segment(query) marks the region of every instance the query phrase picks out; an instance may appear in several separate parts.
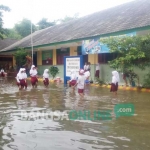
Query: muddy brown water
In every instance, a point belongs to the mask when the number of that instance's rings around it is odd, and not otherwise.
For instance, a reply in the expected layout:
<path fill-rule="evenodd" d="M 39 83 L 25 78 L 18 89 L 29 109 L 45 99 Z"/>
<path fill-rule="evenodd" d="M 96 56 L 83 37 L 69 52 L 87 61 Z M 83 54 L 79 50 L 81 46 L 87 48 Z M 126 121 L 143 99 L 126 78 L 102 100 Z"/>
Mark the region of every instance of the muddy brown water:
<path fill-rule="evenodd" d="M 0 150 L 71 150 L 122 150 L 150 150 L 150 93 L 139 92 L 135 91 L 125 91 L 119 90 L 117 99 L 114 99 L 108 88 L 104 88 L 87 86 L 85 92 L 85 96 L 82 100 L 76 91 L 72 93 L 71 89 L 61 84 L 50 84 L 49 88 L 45 88 L 41 82 L 36 89 L 32 89 L 30 82 L 27 90 L 19 91 L 13 79 L 7 79 L 7 81 L 0 81 Z M 62 119 L 57 119 L 59 112 L 69 111 L 74 110 L 78 112 L 86 110 L 92 112 L 98 110 L 110 110 L 113 112 L 115 104 L 124 104 L 129 103 L 134 105 L 134 116 L 122 116 L 117 118 L 114 114 L 111 114 L 112 118 L 108 120 L 103 119 L 91 120 L 80 119 L 68 120 L 64 118 Z M 55 112 L 56 118 L 45 117 L 46 113 Z M 37 112 L 44 117 L 42 117 L 36 116 Z"/>

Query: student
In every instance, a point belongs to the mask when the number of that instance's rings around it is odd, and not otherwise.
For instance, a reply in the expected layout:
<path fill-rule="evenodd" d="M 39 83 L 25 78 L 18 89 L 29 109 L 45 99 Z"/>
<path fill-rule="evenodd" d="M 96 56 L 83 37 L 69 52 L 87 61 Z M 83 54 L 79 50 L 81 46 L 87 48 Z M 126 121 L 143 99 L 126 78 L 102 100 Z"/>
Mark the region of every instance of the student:
<path fill-rule="evenodd" d="M 25 82 L 25 89 L 27 89 L 27 75 L 26 70 L 27 69 L 23 68 L 23 78 Z"/>
<path fill-rule="evenodd" d="M 30 72 L 31 81 L 32 87 L 37 87 L 38 80 L 37 77 L 37 70 L 35 66 L 33 65 L 32 64 L 29 74 Z"/>
<path fill-rule="evenodd" d="M 69 83 L 69 87 L 74 86 L 76 84 L 77 76 L 74 70 L 71 70 L 71 73 Z"/>
<path fill-rule="evenodd" d="M 119 73 L 116 71 L 112 71 L 112 80 L 110 92 L 113 92 L 116 97 L 117 94 L 118 86 L 119 80 L 120 82 Z"/>
<path fill-rule="evenodd" d="M 47 69 L 45 69 L 43 75 L 43 82 L 46 88 L 49 84 L 49 70 Z"/>
<path fill-rule="evenodd" d="M 19 86 L 19 90 L 23 89 L 25 85 L 25 81 L 23 76 L 23 72 L 24 72 L 23 68 L 20 68 L 20 69 L 16 77 L 18 88 Z"/>
<path fill-rule="evenodd" d="M 1 77 L 5 77 L 6 75 L 6 74 L 3 68 L 0 70 L 0 75 Z"/>
<path fill-rule="evenodd" d="M 100 70 L 100 66 L 98 62 L 96 65 L 95 77 L 98 78 L 99 78 Z"/>
<path fill-rule="evenodd" d="M 77 82 L 73 87 L 74 89 L 77 85 L 79 95 L 82 97 L 84 96 L 84 92 L 85 82 L 84 70 L 82 68 L 79 72 L 79 76 L 77 80 Z"/>
<path fill-rule="evenodd" d="M 86 71 L 84 74 L 85 78 L 85 83 L 88 84 L 91 82 L 89 81 L 90 75 L 90 71 Z"/>

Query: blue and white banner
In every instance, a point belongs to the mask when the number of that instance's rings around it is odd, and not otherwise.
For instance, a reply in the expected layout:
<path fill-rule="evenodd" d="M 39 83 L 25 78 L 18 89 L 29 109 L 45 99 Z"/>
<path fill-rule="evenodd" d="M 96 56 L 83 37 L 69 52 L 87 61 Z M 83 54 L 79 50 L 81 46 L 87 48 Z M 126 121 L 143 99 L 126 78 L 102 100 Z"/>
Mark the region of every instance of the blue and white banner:
<path fill-rule="evenodd" d="M 82 43 L 82 55 L 89 54 L 104 53 L 110 53 L 110 51 L 108 47 L 106 47 L 108 46 L 104 44 L 99 40 L 104 39 L 105 38 L 103 38 L 93 38 L 95 39 L 83 40 Z M 136 32 L 132 32 L 132 33 L 125 34 L 114 36 L 111 37 L 118 37 L 131 36 L 135 36 L 136 34 Z M 105 37 L 106 40 L 106 38 L 111 38 L 109 37 Z"/>

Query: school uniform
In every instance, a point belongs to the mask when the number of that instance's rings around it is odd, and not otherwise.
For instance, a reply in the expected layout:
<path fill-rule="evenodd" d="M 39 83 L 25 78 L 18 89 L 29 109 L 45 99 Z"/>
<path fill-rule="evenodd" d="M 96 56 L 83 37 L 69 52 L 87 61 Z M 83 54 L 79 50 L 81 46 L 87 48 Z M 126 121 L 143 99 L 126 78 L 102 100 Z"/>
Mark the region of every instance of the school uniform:
<path fill-rule="evenodd" d="M 120 80 L 119 75 L 120 74 L 116 71 L 113 71 L 112 74 L 112 81 L 111 85 L 110 92 L 116 92 L 118 89 L 118 84 Z"/>
<path fill-rule="evenodd" d="M 77 80 L 77 76 L 75 72 L 73 71 L 71 71 L 70 82 L 69 83 L 69 87 L 74 86 L 75 85 L 77 81 L 75 80 Z"/>
<path fill-rule="evenodd" d="M 33 66 L 32 64 L 30 71 L 31 82 L 32 86 L 36 85 L 37 81 L 38 83 L 37 74 L 37 70 L 32 68 L 35 68 L 34 64 Z"/>
<path fill-rule="evenodd" d="M 43 75 L 43 82 L 45 86 L 48 86 L 49 84 L 49 75 L 48 71 L 50 70 L 46 69 L 45 68 Z"/>

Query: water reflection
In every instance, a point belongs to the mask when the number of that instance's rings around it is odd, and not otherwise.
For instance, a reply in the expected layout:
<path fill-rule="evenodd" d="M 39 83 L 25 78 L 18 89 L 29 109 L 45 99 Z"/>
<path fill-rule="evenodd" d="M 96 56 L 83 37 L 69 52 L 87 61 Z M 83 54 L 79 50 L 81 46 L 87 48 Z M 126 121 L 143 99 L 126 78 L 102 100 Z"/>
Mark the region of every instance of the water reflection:
<path fill-rule="evenodd" d="M 69 87 L 65 87 L 61 84 L 51 84 L 49 88 L 45 88 L 42 84 L 37 87 L 37 89 L 33 89 L 29 86 L 27 90 L 19 91 L 13 80 L 9 80 L 0 87 L 0 136 L 1 134 L 0 143 L 1 149 L 7 150 L 11 149 L 22 150 L 32 149 L 43 150 L 56 149 L 65 150 L 70 149 L 74 150 L 81 149 L 105 149 L 122 150 L 127 149 L 136 150 L 150 150 L 150 143 L 149 145 L 150 134 L 149 130 L 150 124 L 150 104 L 149 93 L 144 93 L 124 91 L 119 91 L 117 100 L 113 100 L 108 88 L 101 88 L 88 86 L 85 91 L 85 95 L 82 100 L 79 96 L 76 89 L 74 93 Z M 114 107 L 116 103 L 133 103 L 135 107 L 135 115 L 132 117 L 121 117 L 117 118 L 113 112 L 112 115 L 112 120 L 56 120 L 41 118 L 22 119 L 21 112 L 26 111 L 26 112 L 37 111 L 45 112 L 58 110 L 62 112 L 65 110 L 71 110 L 82 111 L 87 110 L 91 112 L 99 110 L 109 110 L 114 112 Z"/>

